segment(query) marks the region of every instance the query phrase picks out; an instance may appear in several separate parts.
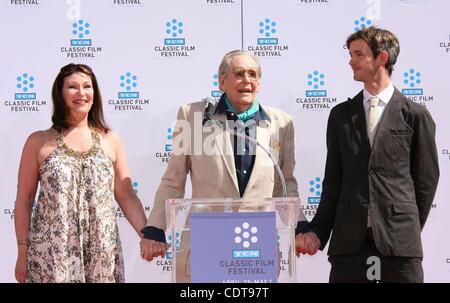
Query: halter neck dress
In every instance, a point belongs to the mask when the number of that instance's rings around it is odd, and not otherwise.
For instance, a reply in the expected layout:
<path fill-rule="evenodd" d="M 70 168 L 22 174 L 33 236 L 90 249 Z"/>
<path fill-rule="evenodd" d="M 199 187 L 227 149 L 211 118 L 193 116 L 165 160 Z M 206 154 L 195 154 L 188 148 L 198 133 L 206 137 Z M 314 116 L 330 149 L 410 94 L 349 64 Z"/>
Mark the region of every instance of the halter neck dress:
<path fill-rule="evenodd" d="M 116 219 L 116 206 L 114 196 L 114 170 L 112 162 L 101 148 L 99 134 L 91 131 L 93 146 L 86 153 L 73 150 L 64 143 L 64 136 L 61 131 L 56 137 L 57 148 L 48 156 L 39 169 L 40 183 L 40 189 L 36 208 L 33 210 L 29 235 L 27 282 L 124 282 L 124 269 L 122 251 Z"/>

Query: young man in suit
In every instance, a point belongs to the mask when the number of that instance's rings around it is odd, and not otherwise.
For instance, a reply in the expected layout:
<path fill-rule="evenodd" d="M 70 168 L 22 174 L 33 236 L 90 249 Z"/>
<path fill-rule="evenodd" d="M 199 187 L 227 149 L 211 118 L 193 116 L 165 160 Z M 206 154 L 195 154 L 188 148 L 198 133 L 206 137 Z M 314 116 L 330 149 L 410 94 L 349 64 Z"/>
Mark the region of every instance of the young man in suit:
<path fill-rule="evenodd" d="M 297 253 L 304 253 L 308 249 L 323 249 L 332 232 L 328 253 L 331 265 L 330 282 L 423 282 L 421 233 L 432 205 L 439 178 L 439 171 L 435 137 L 435 124 L 427 109 L 407 99 L 393 85 L 390 78 L 400 50 L 398 40 L 394 34 L 386 30 L 369 26 L 348 36 L 347 43 L 351 58 L 349 63 L 353 71 L 355 80 L 363 82 L 365 88 L 353 98 L 334 107 L 330 112 L 327 131 L 327 155 L 321 202 L 310 226 L 312 231 L 304 235 L 297 236 Z"/>
<path fill-rule="evenodd" d="M 211 133 L 206 120 L 224 125 L 245 125 L 239 129 L 266 147 L 278 152 L 278 162 L 286 182 L 287 193 L 288 197 L 298 197 L 297 181 L 294 175 L 295 162 L 294 125 L 290 115 L 277 109 L 261 105 L 257 97 L 260 83 L 261 71 L 258 58 L 247 52 L 238 50 L 227 53 L 219 66 L 219 86 L 223 94 L 217 104 L 210 108 L 203 101 L 184 105 L 179 110 L 173 141 L 174 150 L 165 173 L 155 196 L 154 206 L 148 219 L 147 227 L 142 230 L 144 238 L 141 242 L 141 257 L 149 261 L 158 256 L 164 256 L 168 247 L 166 243 L 164 231 L 167 227 L 165 208 L 166 199 L 184 198 L 186 179 L 189 173 L 192 185 L 192 198 L 217 198 L 252 199 L 282 197 L 283 193 L 280 179 L 269 156 L 263 151 L 247 140 L 243 141 L 227 129 Z M 179 282 L 190 282 L 190 274 L 188 236 L 187 232 L 181 239 L 179 251 L 181 262 L 177 263 L 177 278 Z M 240 207 L 249 210 L 259 206 L 248 203 Z M 179 147 L 180 138 L 191 138 L 184 141 L 182 151 Z M 307 222 L 304 216 L 301 212 L 300 221 Z"/>

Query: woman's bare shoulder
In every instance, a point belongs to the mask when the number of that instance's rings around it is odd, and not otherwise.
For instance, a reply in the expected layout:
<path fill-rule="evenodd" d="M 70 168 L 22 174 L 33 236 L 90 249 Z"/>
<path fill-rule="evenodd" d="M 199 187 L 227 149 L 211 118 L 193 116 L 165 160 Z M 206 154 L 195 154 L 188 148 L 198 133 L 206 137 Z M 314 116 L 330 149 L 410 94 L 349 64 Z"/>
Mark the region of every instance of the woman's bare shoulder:
<path fill-rule="evenodd" d="M 26 147 L 33 152 L 36 156 L 37 161 L 40 166 L 46 158 L 56 149 L 56 137 L 58 133 L 55 129 L 49 128 L 51 129 L 36 131 L 30 134 L 28 138 L 26 143 Z"/>
<path fill-rule="evenodd" d="M 120 139 L 118 134 L 111 130 L 107 131 L 109 132 L 100 132 L 98 131 L 100 138 L 102 148 L 106 153 L 112 162 L 115 163 L 117 155 L 117 151 L 120 146 Z"/>
<path fill-rule="evenodd" d="M 51 128 L 50 129 L 44 130 L 40 130 L 32 132 L 28 137 L 27 140 L 26 144 L 36 147 L 42 146 L 46 144 L 46 143 L 55 139 L 57 134 L 56 130 L 55 130 Z"/>

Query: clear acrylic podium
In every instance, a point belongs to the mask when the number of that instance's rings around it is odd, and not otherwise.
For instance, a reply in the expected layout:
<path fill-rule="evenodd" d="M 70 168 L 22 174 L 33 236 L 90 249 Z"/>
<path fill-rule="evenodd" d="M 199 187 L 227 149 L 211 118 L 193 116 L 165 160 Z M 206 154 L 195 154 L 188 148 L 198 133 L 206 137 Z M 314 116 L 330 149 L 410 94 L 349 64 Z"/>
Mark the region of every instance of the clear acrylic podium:
<path fill-rule="evenodd" d="M 274 198 L 245 200 L 241 199 L 168 199 L 166 202 L 166 217 L 168 229 L 167 232 L 173 241 L 169 251 L 172 257 L 172 282 L 191 283 L 191 250 L 190 246 L 191 238 L 190 217 L 194 214 L 193 218 L 199 214 L 247 213 L 252 212 L 261 213 L 271 212 L 275 217 L 275 224 L 274 224 L 277 240 L 274 248 L 277 253 L 277 259 L 275 263 L 277 270 L 276 274 L 277 276 L 276 281 L 270 282 L 287 283 L 297 282 L 296 272 L 295 251 L 295 229 L 297 225 L 298 216 L 300 209 L 300 201 L 298 197 L 286 198 Z M 213 281 L 203 281 L 206 282 L 215 282 Z"/>

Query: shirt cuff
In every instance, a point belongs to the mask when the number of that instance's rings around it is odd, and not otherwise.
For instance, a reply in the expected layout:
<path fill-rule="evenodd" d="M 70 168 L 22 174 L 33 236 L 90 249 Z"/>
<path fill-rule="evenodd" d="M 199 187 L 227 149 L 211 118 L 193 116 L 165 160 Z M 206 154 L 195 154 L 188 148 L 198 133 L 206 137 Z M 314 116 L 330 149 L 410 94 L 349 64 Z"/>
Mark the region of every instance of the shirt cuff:
<path fill-rule="evenodd" d="M 298 235 L 300 233 L 306 233 L 312 230 L 310 225 L 308 221 L 298 221 L 297 226 L 295 230 L 295 235 Z"/>
<path fill-rule="evenodd" d="M 163 230 L 155 227 L 153 226 L 147 226 L 141 230 L 141 234 L 142 233 L 144 238 L 146 239 L 153 240 L 160 242 L 166 242 L 166 239 L 165 234 Z"/>

